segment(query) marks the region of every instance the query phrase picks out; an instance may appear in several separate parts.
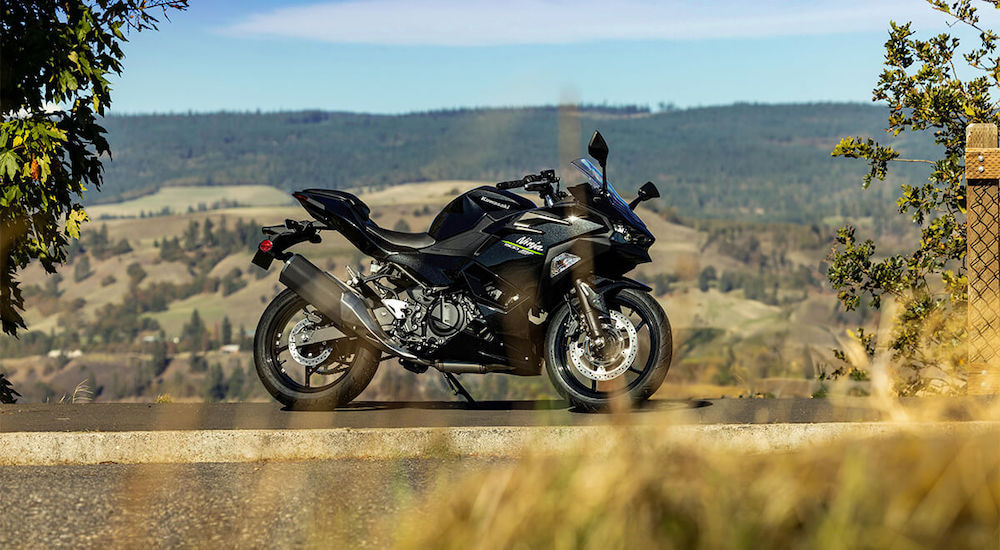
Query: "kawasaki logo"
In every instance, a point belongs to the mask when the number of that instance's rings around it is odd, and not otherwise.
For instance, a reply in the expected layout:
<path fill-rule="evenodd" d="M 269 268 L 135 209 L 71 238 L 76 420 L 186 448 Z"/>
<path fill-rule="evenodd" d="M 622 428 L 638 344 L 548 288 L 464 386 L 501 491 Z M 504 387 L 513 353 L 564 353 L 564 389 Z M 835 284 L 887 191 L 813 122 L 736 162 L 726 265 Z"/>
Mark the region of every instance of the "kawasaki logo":
<path fill-rule="evenodd" d="M 479 199 L 481 202 L 506 209 L 510 209 L 511 205 L 510 204 L 498 201 L 485 197 L 480 197 Z"/>

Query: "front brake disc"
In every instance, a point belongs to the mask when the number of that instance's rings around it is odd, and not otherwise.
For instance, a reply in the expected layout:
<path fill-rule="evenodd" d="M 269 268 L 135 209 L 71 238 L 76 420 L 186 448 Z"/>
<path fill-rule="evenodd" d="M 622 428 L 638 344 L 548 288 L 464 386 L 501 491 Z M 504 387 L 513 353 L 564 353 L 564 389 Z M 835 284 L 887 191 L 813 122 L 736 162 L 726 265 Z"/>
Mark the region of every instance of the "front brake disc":
<path fill-rule="evenodd" d="M 574 367 L 582 374 L 591 380 L 604 381 L 613 379 L 621 375 L 632 366 L 638 351 L 638 341 L 637 332 L 634 326 L 625 315 L 617 311 L 610 311 L 609 314 L 618 337 L 627 341 L 620 352 L 609 358 L 600 358 L 590 351 L 590 337 L 584 336 L 575 342 L 570 342 L 569 357 Z"/>

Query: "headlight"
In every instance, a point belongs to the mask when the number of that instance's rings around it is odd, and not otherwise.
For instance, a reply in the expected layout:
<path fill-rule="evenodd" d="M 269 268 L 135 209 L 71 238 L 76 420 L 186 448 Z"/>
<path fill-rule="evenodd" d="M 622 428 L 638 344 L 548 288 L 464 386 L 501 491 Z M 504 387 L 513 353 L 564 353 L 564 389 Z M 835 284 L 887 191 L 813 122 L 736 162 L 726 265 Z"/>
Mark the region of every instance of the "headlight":
<path fill-rule="evenodd" d="M 645 235 L 631 229 L 623 224 L 615 223 L 613 226 L 613 233 L 610 239 L 615 242 L 635 244 L 644 246 L 652 243 L 652 239 Z"/>
<path fill-rule="evenodd" d="M 573 265 L 580 261 L 580 257 L 573 254 L 564 252 L 556 256 L 552 261 L 550 265 L 550 276 L 553 278 Z"/>

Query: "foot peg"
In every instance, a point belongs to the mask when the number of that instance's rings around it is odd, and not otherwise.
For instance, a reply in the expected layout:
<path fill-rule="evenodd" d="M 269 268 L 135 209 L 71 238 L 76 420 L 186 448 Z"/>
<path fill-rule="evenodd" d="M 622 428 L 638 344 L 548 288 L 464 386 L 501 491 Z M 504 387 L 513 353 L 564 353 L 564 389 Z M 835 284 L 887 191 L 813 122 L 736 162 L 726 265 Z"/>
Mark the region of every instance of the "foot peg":
<path fill-rule="evenodd" d="M 425 364 L 418 363 L 407 360 L 400 360 L 400 363 L 403 368 L 409 371 L 417 374 L 421 374 L 427 371 L 429 367 Z"/>

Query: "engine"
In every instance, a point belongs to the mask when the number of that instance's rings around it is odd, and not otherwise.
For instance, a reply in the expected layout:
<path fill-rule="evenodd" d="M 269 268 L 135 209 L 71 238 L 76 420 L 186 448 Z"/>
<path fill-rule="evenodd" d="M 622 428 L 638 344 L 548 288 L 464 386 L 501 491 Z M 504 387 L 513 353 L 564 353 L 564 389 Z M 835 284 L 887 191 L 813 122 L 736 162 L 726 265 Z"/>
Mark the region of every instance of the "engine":
<path fill-rule="evenodd" d="M 366 286 L 371 298 L 382 303 L 385 308 L 376 308 L 375 313 L 386 332 L 414 353 L 423 353 L 433 351 L 446 343 L 467 327 L 481 334 L 485 327 L 485 323 L 476 304 L 466 293 L 431 289 L 420 284 L 392 264 L 382 264 L 373 260 L 371 275 L 362 276 L 352 272 L 351 284 L 360 287 Z"/>
<path fill-rule="evenodd" d="M 464 293 L 433 292 L 417 286 L 406 292 L 405 306 L 403 317 L 395 322 L 391 331 L 396 339 L 416 352 L 430 351 L 443 345 L 474 321 L 481 321 L 481 316 L 475 303 Z"/>

